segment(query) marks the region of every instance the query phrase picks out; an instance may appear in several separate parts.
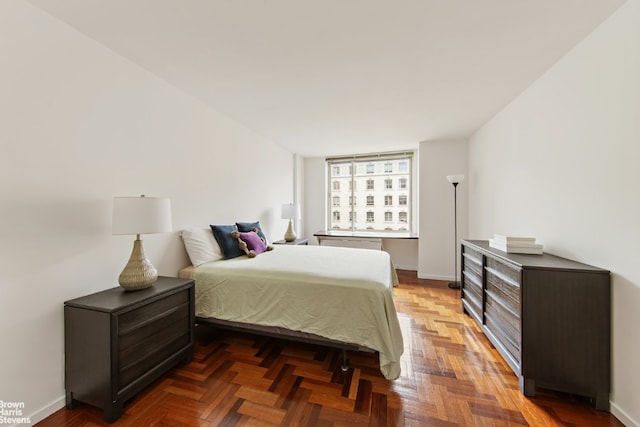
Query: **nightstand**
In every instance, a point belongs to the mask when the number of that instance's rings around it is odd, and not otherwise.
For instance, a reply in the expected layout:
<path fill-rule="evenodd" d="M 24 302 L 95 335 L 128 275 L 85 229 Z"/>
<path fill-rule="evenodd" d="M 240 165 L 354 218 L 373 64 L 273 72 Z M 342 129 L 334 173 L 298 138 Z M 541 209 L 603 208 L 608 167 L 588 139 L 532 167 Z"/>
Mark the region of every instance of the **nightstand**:
<path fill-rule="evenodd" d="M 194 299 L 194 280 L 160 277 L 151 287 L 136 291 L 126 291 L 120 287 L 110 289 L 65 302 L 64 311 L 65 337 L 65 374 L 66 406 L 73 409 L 80 401 L 103 409 L 105 422 L 113 422 L 122 415 L 123 403 L 180 362 L 187 363 L 193 359 L 195 322 Z"/>
<path fill-rule="evenodd" d="M 288 242 L 284 240 L 280 240 L 272 242 L 274 244 L 294 245 L 308 245 L 308 239 L 303 239 L 299 238 L 301 239 L 295 239 L 294 241 Z"/>

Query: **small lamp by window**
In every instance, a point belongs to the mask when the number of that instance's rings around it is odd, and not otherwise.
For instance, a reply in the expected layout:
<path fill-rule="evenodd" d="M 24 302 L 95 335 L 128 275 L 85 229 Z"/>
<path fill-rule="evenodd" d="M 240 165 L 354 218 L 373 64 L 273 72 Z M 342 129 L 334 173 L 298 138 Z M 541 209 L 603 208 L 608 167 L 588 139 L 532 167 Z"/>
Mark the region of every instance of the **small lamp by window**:
<path fill-rule="evenodd" d="M 114 197 L 113 208 L 112 235 L 136 234 L 136 238 L 130 258 L 119 278 L 119 285 L 128 291 L 144 289 L 150 286 L 156 281 L 158 276 L 157 271 L 145 254 L 140 235 L 145 234 L 168 232 L 172 231 L 171 207 L 169 198 L 147 197 L 143 195 L 139 197 Z"/>
<path fill-rule="evenodd" d="M 281 212 L 281 218 L 289 220 L 288 228 L 284 236 L 285 241 L 290 242 L 294 242 L 297 236 L 294 230 L 293 221 L 295 219 L 300 219 L 300 206 L 297 204 L 283 204 Z"/>

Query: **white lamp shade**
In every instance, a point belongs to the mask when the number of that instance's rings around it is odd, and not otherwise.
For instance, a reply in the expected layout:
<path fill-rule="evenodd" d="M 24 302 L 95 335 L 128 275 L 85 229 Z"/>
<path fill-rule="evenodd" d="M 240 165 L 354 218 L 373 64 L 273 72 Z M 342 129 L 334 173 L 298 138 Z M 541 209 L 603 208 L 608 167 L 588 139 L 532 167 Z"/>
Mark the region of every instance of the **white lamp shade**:
<path fill-rule="evenodd" d="M 172 231 L 172 225 L 171 206 L 169 198 L 149 197 L 141 196 L 139 197 L 114 197 L 113 211 L 112 234 L 116 235 L 133 234 L 147 234 L 167 232 Z"/>
<path fill-rule="evenodd" d="M 455 184 L 459 183 L 464 180 L 464 175 L 462 174 L 454 174 L 452 175 L 447 175 L 447 179 L 450 183 Z"/>
<path fill-rule="evenodd" d="M 281 218 L 284 219 L 299 219 L 300 217 L 300 206 L 297 204 L 283 204 L 282 207 L 281 214 Z"/>

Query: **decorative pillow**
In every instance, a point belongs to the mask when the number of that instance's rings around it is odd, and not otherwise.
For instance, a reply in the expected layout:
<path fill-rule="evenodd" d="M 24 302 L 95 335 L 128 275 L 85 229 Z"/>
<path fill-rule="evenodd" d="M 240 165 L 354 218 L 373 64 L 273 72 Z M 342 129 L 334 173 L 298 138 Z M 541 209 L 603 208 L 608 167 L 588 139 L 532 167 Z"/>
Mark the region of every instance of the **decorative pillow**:
<path fill-rule="evenodd" d="M 229 259 L 244 255 L 244 253 L 238 246 L 238 242 L 236 238 L 232 237 L 231 232 L 238 231 L 236 225 L 211 225 L 212 232 L 221 249 L 224 258 Z"/>
<path fill-rule="evenodd" d="M 265 245 L 268 245 L 268 240 L 262 230 L 259 221 L 257 221 L 252 223 L 242 222 L 236 222 L 236 225 L 238 229 L 238 231 L 243 232 L 249 232 L 253 230 L 255 228 L 257 229 L 257 233 L 264 241 Z"/>
<path fill-rule="evenodd" d="M 267 246 L 262 239 L 257 233 L 256 231 L 251 231 L 249 232 L 240 232 L 239 236 L 247 245 L 248 251 L 253 251 L 257 254 L 267 251 Z"/>
<path fill-rule="evenodd" d="M 186 229 L 181 232 L 181 236 L 192 265 L 198 266 L 204 263 L 224 259 L 220 248 L 212 232 L 211 228 L 193 228 L 191 229 Z"/>

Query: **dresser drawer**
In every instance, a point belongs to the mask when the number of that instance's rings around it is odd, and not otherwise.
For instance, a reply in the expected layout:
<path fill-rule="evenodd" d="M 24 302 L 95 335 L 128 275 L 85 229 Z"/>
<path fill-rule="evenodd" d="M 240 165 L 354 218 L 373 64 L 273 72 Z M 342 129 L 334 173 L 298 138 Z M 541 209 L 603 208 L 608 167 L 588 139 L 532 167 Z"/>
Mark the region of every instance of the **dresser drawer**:
<path fill-rule="evenodd" d="M 494 323 L 502 332 L 506 336 L 510 342 L 514 344 L 517 348 L 519 350 L 521 342 L 521 322 L 519 316 L 503 304 L 503 300 L 496 298 L 494 293 L 486 292 L 485 309 L 486 315 L 491 317 L 493 319 Z"/>
<path fill-rule="evenodd" d="M 486 283 L 485 292 L 490 293 L 493 297 L 493 299 L 498 300 L 510 311 L 519 317 L 521 313 L 521 290 L 519 282 L 517 282 L 510 277 L 505 275 L 500 271 L 487 266 L 486 271 Z"/>
<path fill-rule="evenodd" d="M 486 269 L 496 275 L 502 277 L 505 281 L 509 282 L 515 286 L 520 287 L 522 280 L 522 270 L 519 268 L 505 263 L 489 257 L 487 257 L 486 264 Z"/>
<path fill-rule="evenodd" d="M 503 328 L 504 323 L 497 319 L 497 314 L 495 311 L 491 313 L 485 313 L 485 328 L 490 331 L 500 343 L 504 349 L 508 352 L 511 359 L 516 362 L 517 365 L 516 374 L 519 375 L 520 365 L 521 367 L 520 345 L 512 340 L 512 337 L 507 334 Z"/>
<path fill-rule="evenodd" d="M 482 253 L 479 252 L 469 247 L 463 246 L 462 251 L 463 249 L 462 255 L 465 260 L 467 260 L 481 268 L 482 264 L 483 257 Z"/>

